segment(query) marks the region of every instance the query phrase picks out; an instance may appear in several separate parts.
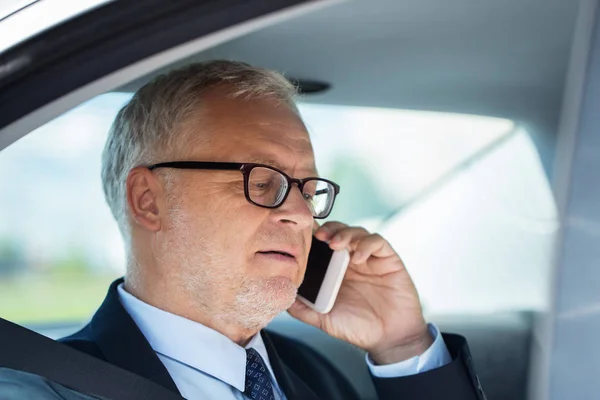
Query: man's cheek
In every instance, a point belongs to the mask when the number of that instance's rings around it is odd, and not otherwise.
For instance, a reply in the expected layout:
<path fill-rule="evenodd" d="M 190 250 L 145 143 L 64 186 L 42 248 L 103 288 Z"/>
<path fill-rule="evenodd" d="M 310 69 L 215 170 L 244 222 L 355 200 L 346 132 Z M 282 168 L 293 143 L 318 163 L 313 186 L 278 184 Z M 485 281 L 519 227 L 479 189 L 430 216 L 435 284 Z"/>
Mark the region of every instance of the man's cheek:
<path fill-rule="evenodd" d="M 298 288 L 301 284 L 302 284 L 306 270 L 307 261 L 305 259 L 304 263 L 301 264 L 298 270 L 297 278 L 295 283 Z"/>

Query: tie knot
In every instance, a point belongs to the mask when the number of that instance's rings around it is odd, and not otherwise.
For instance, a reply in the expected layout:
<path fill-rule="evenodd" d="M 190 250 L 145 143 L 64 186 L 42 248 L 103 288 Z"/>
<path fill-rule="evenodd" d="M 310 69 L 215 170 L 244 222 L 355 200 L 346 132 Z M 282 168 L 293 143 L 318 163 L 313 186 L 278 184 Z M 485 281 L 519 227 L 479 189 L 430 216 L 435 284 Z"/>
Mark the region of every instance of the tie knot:
<path fill-rule="evenodd" d="M 260 354 L 254 348 L 250 348 L 245 350 L 247 355 L 246 364 L 246 378 L 244 394 L 254 400 L 274 400 L 273 390 L 268 371 Z"/>

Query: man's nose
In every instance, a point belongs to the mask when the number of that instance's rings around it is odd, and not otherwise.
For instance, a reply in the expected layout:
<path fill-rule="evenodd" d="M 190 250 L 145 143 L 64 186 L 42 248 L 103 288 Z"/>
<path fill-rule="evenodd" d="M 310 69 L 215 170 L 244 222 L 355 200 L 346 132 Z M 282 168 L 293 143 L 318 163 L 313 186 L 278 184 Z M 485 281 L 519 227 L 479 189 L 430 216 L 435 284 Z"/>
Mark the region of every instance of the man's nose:
<path fill-rule="evenodd" d="M 287 197 L 281 206 L 275 210 L 279 221 L 296 225 L 296 228 L 301 229 L 312 228 L 314 222 L 313 213 L 308 203 L 297 185 L 293 184 Z"/>

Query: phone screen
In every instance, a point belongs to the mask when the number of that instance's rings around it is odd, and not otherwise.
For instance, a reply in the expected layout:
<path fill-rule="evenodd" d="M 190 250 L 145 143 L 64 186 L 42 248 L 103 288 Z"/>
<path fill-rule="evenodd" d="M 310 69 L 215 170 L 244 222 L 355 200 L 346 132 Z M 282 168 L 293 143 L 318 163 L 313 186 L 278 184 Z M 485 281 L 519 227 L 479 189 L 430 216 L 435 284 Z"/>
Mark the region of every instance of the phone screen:
<path fill-rule="evenodd" d="M 327 271 L 328 266 L 332 257 L 334 251 L 330 249 L 328 244 L 317 239 L 313 235 L 312 243 L 305 274 L 303 282 L 298 289 L 298 293 L 307 300 L 313 303 L 315 303 Z"/>

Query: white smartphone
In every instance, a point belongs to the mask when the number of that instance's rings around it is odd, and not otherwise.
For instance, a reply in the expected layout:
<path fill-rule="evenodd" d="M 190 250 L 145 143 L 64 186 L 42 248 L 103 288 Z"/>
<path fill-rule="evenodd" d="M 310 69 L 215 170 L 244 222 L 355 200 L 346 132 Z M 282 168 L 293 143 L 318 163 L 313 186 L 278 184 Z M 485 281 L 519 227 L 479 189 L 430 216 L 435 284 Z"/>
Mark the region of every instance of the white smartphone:
<path fill-rule="evenodd" d="M 328 244 L 317 239 L 313 236 L 312 243 L 305 274 L 304 279 L 298 290 L 299 299 L 310 307 L 323 314 L 328 313 L 332 308 L 334 304 L 350 260 L 350 254 L 346 249 L 337 251 L 333 251 Z"/>

